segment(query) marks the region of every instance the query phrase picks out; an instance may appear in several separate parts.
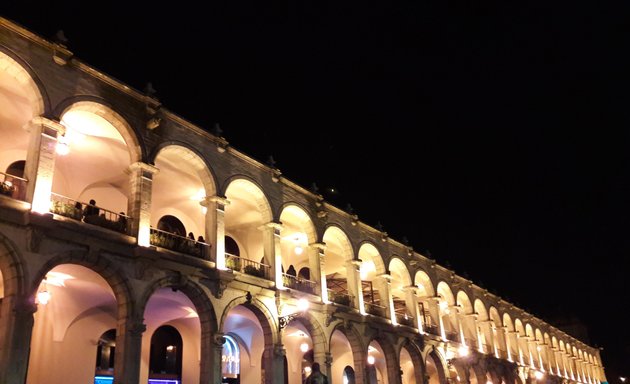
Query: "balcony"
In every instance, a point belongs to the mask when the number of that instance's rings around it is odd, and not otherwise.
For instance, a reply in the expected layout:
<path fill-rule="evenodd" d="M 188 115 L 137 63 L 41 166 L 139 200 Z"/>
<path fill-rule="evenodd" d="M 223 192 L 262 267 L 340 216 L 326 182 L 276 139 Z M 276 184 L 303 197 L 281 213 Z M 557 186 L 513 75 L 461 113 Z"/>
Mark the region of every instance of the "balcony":
<path fill-rule="evenodd" d="M 128 216 L 82 202 L 74 200 L 62 195 L 52 193 L 50 211 L 55 214 L 101 227 L 125 234 L 127 234 L 127 223 L 131 220 Z"/>
<path fill-rule="evenodd" d="M 366 312 L 375 316 L 382 317 L 386 317 L 386 307 L 380 305 L 372 302 L 365 302 L 365 308 Z"/>
<path fill-rule="evenodd" d="M 289 288 L 312 294 L 316 294 L 316 282 L 308 280 L 298 276 L 288 275 L 290 274 L 283 273 L 283 286 Z"/>
<path fill-rule="evenodd" d="M 225 252 L 226 263 L 226 267 L 234 271 L 265 279 L 270 280 L 270 266 L 265 264 L 260 263 L 231 254 Z"/>
<path fill-rule="evenodd" d="M 423 331 L 426 333 L 431 334 L 435 336 L 440 336 L 439 330 L 437 326 L 435 325 L 424 325 L 423 327 Z"/>
<path fill-rule="evenodd" d="M 446 340 L 447 338 L 449 341 L 460 342 L 460 337 L 458 333 L 457 332 L 445 331 Z"/>
<path fill-rule="evenodd" d="M 0 195 L 7 196 L 18 200 L 25 201 L 26 192 L 27 180 L 23 178 L 1 172 L 0 173 Z"/>
<path fill-rule="evenodd" d="M 397 323 L 403 325 L 411 327 L 415 327 L 414 318 L 406 313 L 396 313 L 396 319 Z"/>
<path fill-rule="evenodd" d="M 150 228 L 150 243 L 155 246 L 181 253 L 204 259 L 208 259 L 209 249 L 210 245 L 206 243 L 201 242 L 182 236 L 172 233 L 160 230 L 155 228 Z"/>

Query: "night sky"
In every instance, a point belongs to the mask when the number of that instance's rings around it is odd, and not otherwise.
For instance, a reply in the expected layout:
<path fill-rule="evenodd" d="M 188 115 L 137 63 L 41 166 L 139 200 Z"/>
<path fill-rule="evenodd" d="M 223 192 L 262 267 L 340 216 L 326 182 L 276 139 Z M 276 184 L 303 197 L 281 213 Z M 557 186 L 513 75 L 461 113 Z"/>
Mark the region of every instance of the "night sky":
<path fill-rule="evenodd" d="M 326 200 L 344 209 L 349 202 L 362 221 L 372 225 L 379 223 L 397 241 L 406 236 L 414 248 L 543 319 L 575 316 L 589 327 L 590 345 L 601 345 L 609 382 L 618 383 L 619 374 L 630 375 L 630 334 L 626 316 L 629 291 L 624 265 L 630 253 L 630 109 L 628 2 L 519 1 L 453 2 L 446 0 L 383 1 L 374 5 L 364 1 L 304 1 L 216 0 L 196 5 L 176 2 L 168 9 L 152 4 L 143 9 L 131 9 L 108 2 L 75 4 L 5 1 L 0 7 L 0 14 L 47 38 L 62 28 L 69 40 L 68 46 L 79 59 L 141 90 L 151 81 L 163 106 L 209 130 L 218 121 L 231 145 L 263 162 L 272 154 L 283 175 L 308 188 L 315 181 Z"/>

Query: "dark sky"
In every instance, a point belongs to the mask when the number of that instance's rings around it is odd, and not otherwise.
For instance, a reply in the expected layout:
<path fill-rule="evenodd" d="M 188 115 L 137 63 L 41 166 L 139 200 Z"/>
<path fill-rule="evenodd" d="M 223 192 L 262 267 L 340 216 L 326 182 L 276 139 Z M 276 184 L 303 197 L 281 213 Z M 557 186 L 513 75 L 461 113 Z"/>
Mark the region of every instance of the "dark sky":
<path fill-rule="evenodd" d="M 434 258 L 545 320 L 559 315 L 576 316 L 588 326 L 592 344 L 601 345 L 610 383 L 617 383 L 622 367 L 629 376 L 630 354 L 626 308 L 629 292 L 624 265 L 630 253 L 630 144 L 628 26 L 629 2 L 506 1 L 391 0 L 373 4 L 363 1 L 306 1 L 216 0 L 193 5 L 174 1 L 169 9 L 154 4 L 137 10 L 108 2 L 68 5 L 63 2 L 2 2 L 0 14 L 48 38 L 62 28 L 76 57 L 141 90 L 150 80 L 165 107 L 208 129 L 219 121 L 230 144 L 264 162 L 271 153 L 285 176 L 307 187 L 316 182 L 326 199 L 343 208 L 350 202 L 362 221 L 374 225 L 379 221 L 393 238 L 407 237 L 417 251 L 429 251 Z"/>

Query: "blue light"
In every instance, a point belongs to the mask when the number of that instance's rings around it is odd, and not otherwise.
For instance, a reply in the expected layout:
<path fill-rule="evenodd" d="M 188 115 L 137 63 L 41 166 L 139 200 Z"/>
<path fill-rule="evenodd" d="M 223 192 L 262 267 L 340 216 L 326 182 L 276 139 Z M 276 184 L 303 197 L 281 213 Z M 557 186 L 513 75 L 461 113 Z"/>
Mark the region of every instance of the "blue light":
<path fill-rule="evenodd" d="M 113 380 L 114 378 L 110 376 L 95 376 L 94 380 L 94 384 L 109 384 L 113 383 Z"/>

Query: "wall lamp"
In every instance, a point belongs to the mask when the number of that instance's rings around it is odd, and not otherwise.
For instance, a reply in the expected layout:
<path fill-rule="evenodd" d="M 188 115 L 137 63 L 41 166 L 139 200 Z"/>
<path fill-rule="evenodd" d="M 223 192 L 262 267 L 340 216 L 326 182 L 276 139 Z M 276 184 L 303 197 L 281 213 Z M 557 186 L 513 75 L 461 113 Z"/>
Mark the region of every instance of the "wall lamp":
<path fill-rule="evenodd" d="M 308 300 L 304 298 L 300 298 L 297 305 L 299 312 L 297 312 L 283 316 L 278 317 L 279 329 L 281 330 L 287 327 L 290 322 L 294 319 L 298 317 L 308 310 L 310 304 Z"/>

